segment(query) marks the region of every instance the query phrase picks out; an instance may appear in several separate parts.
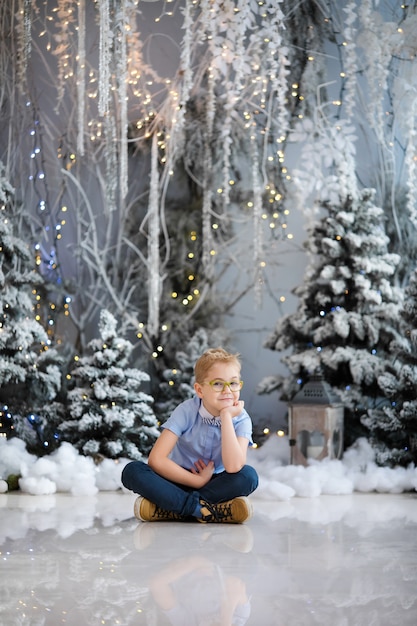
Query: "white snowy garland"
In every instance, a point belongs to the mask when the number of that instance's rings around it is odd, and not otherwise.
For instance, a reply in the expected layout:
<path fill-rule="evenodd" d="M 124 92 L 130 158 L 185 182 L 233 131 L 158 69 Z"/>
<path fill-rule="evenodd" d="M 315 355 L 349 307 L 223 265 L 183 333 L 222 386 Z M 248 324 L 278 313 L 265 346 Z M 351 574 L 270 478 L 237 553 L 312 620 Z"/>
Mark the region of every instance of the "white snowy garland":
<path fill-rule="evenodd" d="M 259 36 L 257 31 L 256 40 L 261 47 L 258 53 L 261 64 L 260 70 L 264 85 L 263 92 L 268 95 L 268 102 L 263 94 L 260 103 L 264 110 L 266 118 L 263 139 L 263 152 L 261 168 L 264 173 L 264 179 L 267 180 L 266 167 L 268 156 L 268 147 L 270 143 L 272 129 L 276 130 L 278 135 L 284 135 L 288 129 L 288 95 L 287 78 L 289 71 L 288 47 L 284 45 L 282 33 L 285 28 L 285 17 L 279 5 L 281 1 L 271 0 L 260 5 L 263 10 L 262 15 L 263 19 Z"/>
<path fill-rule="evenodd" d="M 158 142 L 157 133 L 155 132 L 152 138 L 150 184 L 148 214 L 148 257 L 147 261 L 148 279 L 148 332 L 151 337 L 157 336 L 159 327 L 160 282 L 160 267 L 159 244 L 160 227 L 159 216 L 159 191 L 158 150 Z"/>
<path fill-rule="evenodd" d="M 346 116 L 350 121 L 352 117 L 355 106 L 357 89 L 357 79 L 356 74 L 358 70 L 358 59 L 356 47 L 356 36 L 357 32 L 354 25 L 357 19 L 356 8 L 357 10 L 357 2 L 351 0 L 343 10 L 345 14 L 344 43 L 347 43 L 344 47 L 344 72 L 346 76 L 346 87 L 343 99 L 343 104 L 345 108 Z"/>
<path fill-rule="evenodd" d="M 408 174 L 406 184 L 407 188 L 406 201 L 407 212 L 412 223 L 417 229 L 417 143 L 417 131 L 416 127 L 417 105 L 417 98 L 415 98 L 412 106 L 407 118 L 407 145 L 405 155 L 405 166 Z"/>
<path fill-rule="evenodd" d="M 100 0 L 99 5 L 99 57 L 99 96 L 98 109 L 100 116 L 104 116 L 109 111 L 109 95 L 111 76 L 111 55 L 112 33 L 110 26 L 110 0 Z"/>
<path fill-rule="evenodd" d="M 213 158 L 211 146 L 216 108 L 216 101 L 215 88 L 218 72 L 215 62 L 216 52 L 214 40 L 216 34 L 215 9 L 209 0 L 202 0 L 201 7 L 202 21 L 207 27 L 208 45 L 211 64 L 208 68 L 207 85 L 206 112 L 205 118 L 206 126 L 206 131 L 204 135 L 204 169 L 203 192 L 202 221 L 202 264 L 204 273 L 208 278 L 211 274 L 211 264 L 212 234 L 211 226 L 212 202 L 213 191 L 212 187 L 213 179 L 212 173 L 213 169 Z"/>
<path fill-rule="evenodd" d="M 106 214 L 116 210 L 116 201 L 118 185 L 118 167 L 117 148 L 116 119 L 110 110 L 104 118 L 105 138 L 105 154 L 106 174 L 105 187 L 106 191 L 105 198 L 106 202 L 104 208 Z"/>
<path fill-rule="evenodd" d="M 193 32 L 193 10 L 195 6 L 193 0 L 186 0 L 185 5 L 182 12 L 184 16 L 183 23 L 183 38 L 181 42 L 181 51 L 179 67 L 179 76 L 181 76 L 181 81 L 179 85 L 179 93 L 176 111 L 172 124 L 168 147 L 169 167 L 175 162 L 175 154 L 182 155 L 183 153 L 185 140 L 184 131 L 185 117 L 188 103 L 193 85 L 193 72 L 191 60 L 191 52 Z"/>
<path fill-rule="evenodd" d="M 120 205 L 123 204 L 128 192 L 128 165 L 127 161 L 128 155 L 127 143 L 128 139 L 127 96 L 127 37 L 129 22 L 127 15 L 126 0 L 120 0 L 120 5 L 116 16 L 115 31 L 116 35 L 115 40 L 116 45 L 115 49 L 116 55 L 117 80 L 118 86 L 118 101 L 120 110 L 119 129 L 119 175 Z"/>
<path fill-rule="evenodd" d="M 363 0 L 359 4 L 358 14 L 361 25 L 361 32 L 358 40 L 361 46 L 366 65 L 367 90 L 366 95 L 366 111 L 368 120 L 382 146 L 386 145 L 386 140 L 384 131 L 385 125 L 383 102 L 380 94 L 385 92 L 389 75 L 389 64 L 392 58 L 392 38 L 396 31 L 396 25 L 385 23 L 376 24 L 374 14 L 372 10 L 372 0 Z"/>
<path fill-rule="evenodd" d="M 209 69 L 206 118 L 206 125 L 207 131 L 204 140 L 204 170 L 203 193 L 202 220 L 202 262 L 203 270 L 207 277 L 211 277 L 211 256 L 210 252 L 212 247 L 212 232 L 211 228 L 212 200 L 213 193 L 211 184 L 212 182 L 212 171 L 213 163 L 212 158 L 211 143 L 215 111 L 214 74 Z"/>
<path fill-rule="evenodd" d="M 84 120 L 85 98 L 85 76 L 86 58 L 85 39 L 86 35 L 85 18 L 85 0 L 78 0 L 78 49 L 77 72 L 77 120 L 78 124 L 77 135 L 77 151 L 82 157 L 84 154 Z"/>
<path fill-rule="evenodd" d="M 73 61 L 71 53 L 72 47 L 72 41 L 70 25 L 74 22 L 75 8 L 76 0 L 58 0 L 58 4 L 56 14 L 57 19 L 56 23 L 60 33 L 53 35 L 57 45 L 53 53 L 57 58 L 57 64 L 58 68 L 57 77 L 57 98 L 55 110 L 57 113 L 64 95 L 66 83 L 67 79 L 72 75 L 72 69 L 71 65 Z"/>
<path fill-rule="evenodd" d="M 261 256 L 263 247 L 262 224 L 262 191 L 259 176 L 259 161 L 258 148 L 255 134 L 251 137 L 252 159 L 252 174 L 253 196 L 253 231 L 254 249 L 253 253 L 254 265 L 254 280 L 255 302 L 259 308 L 262 300 L 262 277 Z"/>
<path fill-rule="evenodd" d="M 19 0 L 18 11 L 16 17 L 18 48 L 18 52 L 16 61 L 17 73 L 17 86 L 22 93 L 26 90 L 27 80 L 27 68 L 29 59 L 31 55 L 32 40 L 31 39 L 31 25 L 32 19 L 31 4 L 31 0 Z"/>

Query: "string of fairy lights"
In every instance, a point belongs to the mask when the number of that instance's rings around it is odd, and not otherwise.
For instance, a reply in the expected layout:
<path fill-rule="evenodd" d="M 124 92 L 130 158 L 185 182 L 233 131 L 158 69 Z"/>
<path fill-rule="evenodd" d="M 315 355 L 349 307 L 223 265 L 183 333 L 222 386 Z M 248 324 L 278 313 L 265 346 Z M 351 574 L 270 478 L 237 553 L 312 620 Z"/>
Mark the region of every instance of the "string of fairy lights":
<path fill-rule="evenodd" d="M 63 236 L 62 231 L 66 224 L 66 216 L 67 208 L 64 204 L 60 209 L 61 216 L 58 221 L 54 221 L 54 215 L 50 208 L 49 192 L 42 146 L 43 142 L 42 131 L 42 125 L 37 114 L 33 112 L 33 119 L 28 131 L 31 145 L 29 155 L 30 162 L 28 180 L 32 185 L 37 204 L 36 213 L 40 220 L 42 227 L 38 242 L 34 243 L 34 262 L 40 274 L 47 282 L 59 288 L 62 284 L 62 278 L 58 256 L 59 243 Z M 49 297 L 46 304 L 43 285 L 32 290 L 35 303 L 35 320 L 43 325 L 48 335 L 50 346 L 52 342 L 60 344 L 61 338 L 55 336 L 56 321 L 60 314 L 69 317 L 70 313 L 71 296 L 67 295 L 63 296 L 63 301 L 59 302 Z M 33 104 L 28 100 L 25 105 L 29 110 L 34 110 Z M 75 159 L 75 155 L 71 155 L 70 163 Z M 58 158 L 60 158 L 60 152 L 58 148 Z M 47 349 L 47 345 L 42 349 Z"/>
<path fill-rule="evenodd" d="M 293 240 L 293 234 L 288 232 L 289 208 L 282 208 L 282 196 L 273 183 L 265 183 L 266 208 L 260 215 L 272 237 Z M 154 109 L 151 91 L 155 83 L 155 79 L 140 82 L 141 77 L 137 67 L 131 61 L 127 78 L 131 91 L 128 97 L 140 100 L 142 110 L 148 110 L 148 114 L 136 123 L 138 129 L 145 127 L 149 129 L 157 116 Z M 45 26 L 39 33 L 39 37 L 47 40 L 45 47 L 48 52 L 54 52 L 54 38 L 50 30 L 55 24 L 60 32 L 61 40 L 65 34 L 66 41 L 70 42 L 70 30 L 75 21 L 73 8 L 69 5 L 67 15 L 53 8 L 52 14 L 45 17 Z M 42 254 L 41 244 L 36 245 L 36 264 L 42 270 L 59 274 L 59 263 L 57 257 L 58 244 L 64 235 L 65 217 L 56 222 L 49 258 Z M 198 276 L 190 272 L 189 279 L 191 288 L 188 292 L 180 293 L 173 291 L 170 297 L 184 307 L 190 307 L 199 297 Z M 285 135 L 280 135 L 276 140 L 279 149 L 267 156 L 269 166 L 277 162 L 286 181 L 290 181 L 291 177 L 286 167 L 284 150 L 280 146 L 285 142 Z M 267 80 L 260 76 L 256 76 L 251 96 L 256 102 L 259 96 L 259 110 L 264 111 L 267 105 Z M 75 72 L 73 65 L 74 59 L 66 49 L 59 61 L 61 81 L 65 83 L 74 80 Z M 86 95 L 91 100 L 97 100 L 99 95 L 99 78 L 95 69 L 90 69 L 87 73 L 88 81 Z M 89 132 L 89 139 L 93 145 L 103 141 L 103 122 L 92 118 L 87 124 Z M 57 152 L 57 158 L 63 160 L 65 169 L 71 169 L 78 161 L 75 150 L 68 153 L 59 146 Z M 259 113 L 258 112 L 243 111 L 244 126 L 250 130 L 259 123 L 254 120 Z M 158 84 L 164 84 L 174 105 L 178 102 L 179 95 L 173 88 L 171 79 L 161 79 Z M 162 168 L 169 160 L 165 152 L 167 144 L 164 138 L 158 143 L 161 155 L 159 160 Z M 165 9 L 171 2 L 167 0 L 160 14 L 154 18 L 156 24 L 165 16 L 171 17 L 174 12 Z M 71 297 L 67 296 L 64 301 L 63 307 L 66 317 L 70 314 Z M 142 338 L 146 331 L 146 323 L 140 321 L 138 325 L 137 337 Z M 50 303 L 51 316 L 47 323 L 53 326 L 52 315 L 58 308 L 56 303 Z M 293 83 L 291 96 L 300 100 L 304 98 L 297 93 L 298 86 Z M 36 147 L 29 157 L 36 161 L 41 153 L 40 148 Z M 39 202 L 39 211 L 47 212 L 47 202 L 42 198 Z M 222 226 L 216 218 L 212 223 L 212 229 L 215 234 Z M 197 241 L 197 232 L 190 231 L 189 242 Z M 267 259 L 262 259 L 260 265 L 263 271 L 267 266 Z M 225 192 L 224 187 L 218 187 L 216 192 L 219 196 Z M 152 353 L 156 358 L 161 351 L 159 345 Z M 236 185 L 236 180 L 230 179 L 228 183 L 231 189 Z M 209 252 L 213 258 L 218 252 L 214 246 Z M 161 330 L 165 332 L 169 325 L 164 321 L 161 325 Z M 190 249 L 187 260 L 192 259 L 196 252 Z M 253 202 L 248 200 L 245 207 L 250 210 L 253 206 Z M 61 208 L 62 215 L 68 211 L 68 207 L 64 204 Z M 37 306 L 39 316 L 42 303 L 38 301 Z M 222 56 L 228 53 L 226 43 Z M 284 302 L 286 298 L 282 294 L 279 301 Z M 145 136 L 149 137 L 151 131 L 147 131 Z M 44 231 L 51 230 L 49 226 Z"/>
<path fill-rule="evenodd" d="M 40 242 L 35 245 L 35 262 L 42 275 L 50 282 L 58 287 L 62 286 L 62 271 L 59 260 L 59 249 L 62 244 L 67 245 L 70 232 L 66 231 L 67 217 L 72 207 L 66 202 L 58 202 L 58 208 L 52 209 L 53 203 L 48 197 L 46 169 L 42 161 L 42 134 L 39 120 L 35 119 L 29 135 L 33 141 L 29 156 L 32 166 L 31 182 L 38 197 L 37 211 L 43 225 Z M 146 112 L 136 123 L 137 131 L 144 129 L 144 138 L 149 139 L 158 122 L 158 117 L 152 97 L 152 90 L 162 85 L 168 92 L 174 111 L 178 109 L 179 96 L 170 79 L 143 81 L 137 67 L 132 62 L 126 78 L 130 89 L 128 98 L 141 101 L 141 110 Z M 196 305 L 201 297 L 201 277 L 197 268 L 201 247 L 201 233 L 192 228 L 187 235 L 185 264 L 189 269 L 186 280 L 181 289 L 172 290 L 170 294 L 171 301 L 177 305 L 179 313 Z M 292 241 L 293 235 L 289 230 L 290 209 L 284 205 L 282 194 L 273 182 L 266 181 L 263 186 L 263 209 L 260 216 L 264 229 L 272 239 Z M 50 341 L 61 342 L 61 338 L 56 336 L 56 322 L 60 315 L 70 317 L 74 297 L 66 294 L 52 301 L 50 293 L 45 295 L 41 290 L 34 290 L 36 319 L 46 327 Z M 266 115 L 268 80 L 256 75 L 250 99 L 258 103 L 259 110 L 243 112 L 243 125 L 248 133 L 263 133 L 261 117 Z M 46 51 L 54 54 L 54 39 L 50 29 L 60 21 L 59 30 L 61 39 L 70 42 L 70 29 L 74 22 L 74 12 L 68 5 L 68 15 L 63 14 L 56 9 L 45 19 L 46 26 L 39 34 L 40 39 L 46 38 Z M 275 140 L 276 148 L 269 146 L 265 165 L 270 169 L 279 168 L 281 179 L 289 183 L 291 176 L 285 163 L 285 134 L 280 134 Z M 64 97 L 67 83 L 70 89 L 75 76 L 74 55 L 70 55 L 67 49 L 58 59 L 58 82 L 57 97 L 59 103 Z M 136 336 L 139 340 L 146 338 L 148 347 L 152 345 L 150 354 L 153 359 L 159 358 L 164 351 L 163 338 L 170 329 L 170 320 L 162 320 L 157 345 L 150 342 L 146 322 L 139 320 Z M 103 120 L 94 117 L 86 122 L 87 132 L 85 154 L 90 154 L 89 142 L 93 150 L 108 140 Z M 71 171 L 82 163 L 82 157 L 73 146 L 69 146 L 62 140 L 57 147 L 56 156 L 63 170 Z M 221 251 L 222 217 L 213 211 L 211 225 L 213 236 L 209 253 L 213 260 Z M 170 136 L 169 132 L 165 135 L 158 131 L 159 164 L 161 168 L 169 167 L 169 176 L 174 177 L 174 170 L 168 153 Z M 86 99 L 97 104 L 100 95 L 98 70 L 92 68 L 87 71 Z M 229 194 L 235 190 L 238 181 L 231 177 L 214 190 L 218 198 L 229 199 Z M 259 268 L 261 272 L 267 271 L 268 259 L 264 253 L 259 259 Z M 172 15 L 172 11 L 163 10 L 155 19 L 155 24 Z M 244 201 L 243 211 L 250 213 L 255 205 L 252 199 Z M 291 97 L 302 100 L 294 83 Z M 281 294 L 278 300 L 283 304 L 287 298 Z M 269 429 L 265 428 L 263 435 L 269 434 Z M 74 361 L 78 362 L 79 356 L 75 354 Z M 226 45 L 222 56 L 228 53 Z M 285 433 L 281 431 L 277 434 L 281 436 Z"/>

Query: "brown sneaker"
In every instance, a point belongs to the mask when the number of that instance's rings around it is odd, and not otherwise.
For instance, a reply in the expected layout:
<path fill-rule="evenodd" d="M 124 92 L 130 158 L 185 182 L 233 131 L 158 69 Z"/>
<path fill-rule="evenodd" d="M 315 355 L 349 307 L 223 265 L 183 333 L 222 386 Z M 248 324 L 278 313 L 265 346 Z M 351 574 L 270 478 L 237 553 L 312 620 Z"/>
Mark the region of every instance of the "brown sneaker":
<path fill-rule="evenodd" d="M 241 496 L 228 501 L 215 504 L 200 501 L 201 505 L 202 519 L 198 520 L 204 522 L 227 523 L 232 523 L 239 524 L 244 522 L 251 518 L 254 510 L 248 498 Z"/>
<path fill-rule="evenodd" d="M 171 521 L 175 520 L 179 521 L 185 519 L 184 517 L 171 511 L 167 511 L 162 509 L 150 501 L 140 495 L 134 503 L 134 514 L 136 518 L 142 521 Z"/>

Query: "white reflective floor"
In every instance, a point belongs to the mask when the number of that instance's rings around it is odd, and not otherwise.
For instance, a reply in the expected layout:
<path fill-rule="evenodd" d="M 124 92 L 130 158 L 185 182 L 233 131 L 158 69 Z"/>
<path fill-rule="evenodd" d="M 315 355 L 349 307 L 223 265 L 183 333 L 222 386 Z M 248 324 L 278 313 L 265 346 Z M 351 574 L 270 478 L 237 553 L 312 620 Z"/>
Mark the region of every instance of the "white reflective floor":
<path fill-rule="evenodd" d="M 132 515 L 134 496 L 119 491 L 90 497 L 75 497 L 65 494 L 49 496 L 32 496 L 16 493 L 0 494 L 0 626 L 35 626 L 67 624 L 76 626 L 129 625 L 228 626 L 232 625 L 277 626 L 317 625 L 326 626 L 417 626 L 417 493 L 359 495 L 294 498 L 287 502 L 266 502 L 251 496 L 256 513 L 249 522 L 241 526 L 174 522 L 140 523 Z"/>

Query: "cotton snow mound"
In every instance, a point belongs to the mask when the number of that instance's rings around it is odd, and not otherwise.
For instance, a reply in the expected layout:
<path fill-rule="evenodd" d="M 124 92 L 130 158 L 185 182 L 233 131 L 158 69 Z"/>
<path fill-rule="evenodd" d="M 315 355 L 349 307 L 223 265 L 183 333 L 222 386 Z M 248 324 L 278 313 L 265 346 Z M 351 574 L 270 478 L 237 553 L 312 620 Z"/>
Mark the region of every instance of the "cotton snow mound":
<path fill-rule="evenodd" d="M 256 468 L 260 478 L 260 485 L 253 495 L 262 499 L 270 499 L 287 500 L 293 496 L 313 498 L 322 495 L 348 495 L 355 491 L 364 492 L 399 493 L 417 490 L 417 469 L 413 464 L 406 468 L 396 468 L 380 467 L 376 465 L 374 452 L 366 439 L 359 439 L 344 455 L 342 460 L 310 461 L 307 467 L 299 465 L 289 465 L 284 443 L 289 450 L 288 438 L 270 437 L 260 450 L 249 450 L 247 462 Z"/>
<path fill-rule="evenodd" d="M 121 487 L 120 473 L 127 460 L 117 462 L 107 459 L 99 465 L 95 464 L 92 458 L 83 456 L 70 444 L 65 442 L 52 454 L 39 458 L 28 453 L 24 442 L 16 438 L 8 440 L 0 438 L 0 479 L 6 479 L 11 474 L 20 475 L 19 486 L 22 492 L 34 495 L 48 495 L 58 492 L 67 492 L 73 495 L 80 496 L 84 495 L 89 496 L 94 495 L 99 491 L 116 490 Z"/>
<path fill-rule="evenodd" d="M 50 495 L 56 493 L 56 484 L 48 478 L 31 476 L 32 477 L 22 478 L 19 481 L 19 487 L 22 492 L 34 495 Z"/>
<path fill-rule="evenodd" d="M 399 493 L 417 490 L 417 470 L 415 466 L 392 468 L 379 467 L 375 464 L 373 450 L 365 439 L 358 440 L 353 447 L 346 451 L 342 460 L 311 461 L 307 467 L 289 464 L 289 446 L 287 438 L 271 436 L 260 449 L 249 449 L 247 462 L 256 469 L 260 477 L 259 486 L 252 496 L 269 501 L 288 501 L 295 497 L 314 498 L 320 495 L 347 495 L 355 492 Z M 121 489 L 125 494 L 132 494 L 121 485 L 121 472 L 129 459 L 108 460 L 96 465 L 91 457 L 82 456 L 70 443 L 64 443 L 52 454 L 39 458 L 28 453 L 24 442 L 15 438 L 8 440 L 0 438 L 0 482 L 12 474 L 21 475 L 19 485 L 22 492 L 45 497 L 60 491 L 79 496 L 92 496 L 101 491 L 113 491 Z"/>

